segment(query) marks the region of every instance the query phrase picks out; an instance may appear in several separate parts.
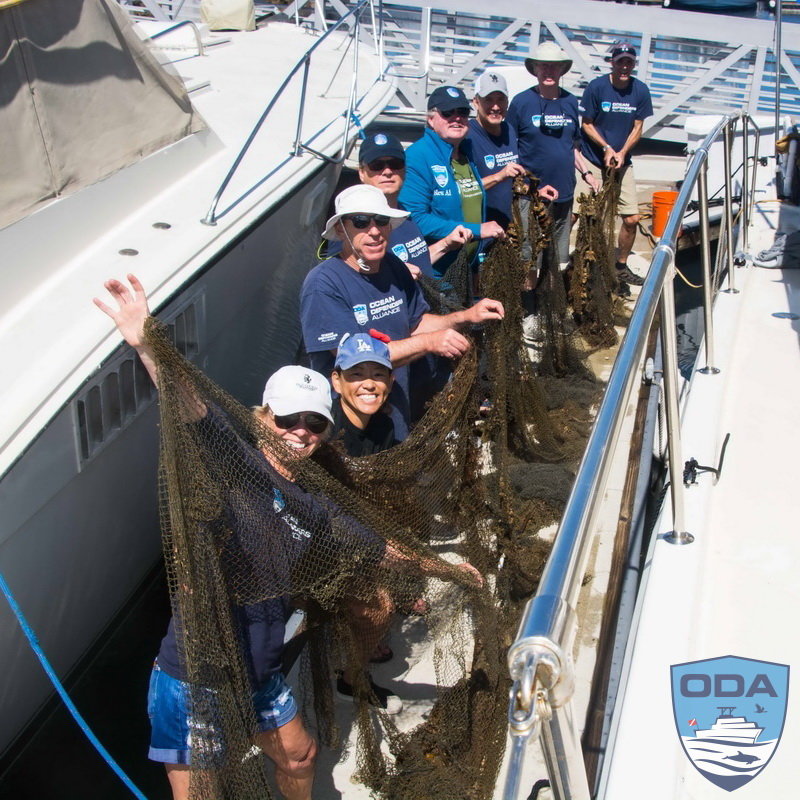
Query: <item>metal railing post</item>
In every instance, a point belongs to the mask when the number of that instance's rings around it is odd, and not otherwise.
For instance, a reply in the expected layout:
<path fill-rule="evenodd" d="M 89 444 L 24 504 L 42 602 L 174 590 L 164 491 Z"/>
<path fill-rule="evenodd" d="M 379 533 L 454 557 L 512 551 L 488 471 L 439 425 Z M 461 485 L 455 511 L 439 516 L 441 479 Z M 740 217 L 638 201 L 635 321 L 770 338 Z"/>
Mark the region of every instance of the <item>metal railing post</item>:
<path fill-rule="evenodd" d="M 761 132 L 759 127 L 752 118 L 748 117 L 753 124 L 755 135 L 754 149 L 751 182 L 751 196 L 749 200 L 748 218 L 752 220 L 754 201 L 757 183 L 757 169 L 759 165 L 760 142 Z"/>
<path fill-rule="evenodd" d="M 295 156 L 299 156 L 302 151 L 300 144 L 305 102 L 307 90 L 308 77 L 310 66 L 311 57 L 307 55 L 304 64 L 301 92 L 297 122 L 295 140 L 293 150 Z"/>
<path fill-rule="evenodd" d="M 553 709 L 551 718 L 542 725 L 541 735 L 543 752 L 554 797 L 558 800 L 590 800 L 591 796 L 577 727 L 569 717 L 571 705 Z"/>
<path fill-rule="evenodd" d="M 431 56 L 430 52 L 431 42 L 432 9 L 428 7 L 423 7 L 421 17 L 420 44 L 420 49 L 421 71 L 423 75 L 422 96 L 423 101 L 427 96 Z"/>
<path fill-rule="evenodd" d="M 725 125 L 723 133 L 724 145 L 724 170 L 725 176 L 724 181 L 725 189 L 724 208 L 726 228 L 724 245 L 728 271 L 728 286 L 727 293 L 739 293 L 735 287 L 734 264 L 733 223 L 733 214 L 732 209 L 733 199 L 731 169 L 732 157 L 732 120 Z"/>
<path fill-rule="evenodd" d="M 743 159 L 742 166 L 742 188 L 740 205 L 741 225 L 742 237 L 741 235 L 742 247 L 745 253 L 749 252 L 749 238 L 750 210 L 749 206 L 750 188 L 750 184 L 748 172 L 749 150 L 749 118 L 746 114 L 742 114 L 742 155 Z"/>
<path fill-rule="evenodd" d="M 713 291 L 711 270 L 709 216 L 708 211 L 708 185 L 707 181 L 708 163 L 707 157 L 698 175 L 698 185 L 699 215 L 701 238 L 701 252 L 703 276 L 704 314 L 705 366 L 698 371 L 704 374 L 718 374 L 720 370 L 714 366 L 713 300 Z"/>
<path fill-rule="evenodd" d="M 678 545 L 689 544 L 694 541 L 694 536 L 685 530 L 685 517 L 682 448 L 681 448 L 679 402 L 679 369 L 677 351 L 675 304 L 673 280 L 674 276 L 674 252 L 672 248 L 660 244 L 658 248 L 668 252 L 669 268 L 663 284 L 660 302 L 662 347 L 664 363 L 663 377 L 665 409 L 666 413 L 671 502 L 672 506 L 673 530 L 664 537 L 665 541 Z"/>

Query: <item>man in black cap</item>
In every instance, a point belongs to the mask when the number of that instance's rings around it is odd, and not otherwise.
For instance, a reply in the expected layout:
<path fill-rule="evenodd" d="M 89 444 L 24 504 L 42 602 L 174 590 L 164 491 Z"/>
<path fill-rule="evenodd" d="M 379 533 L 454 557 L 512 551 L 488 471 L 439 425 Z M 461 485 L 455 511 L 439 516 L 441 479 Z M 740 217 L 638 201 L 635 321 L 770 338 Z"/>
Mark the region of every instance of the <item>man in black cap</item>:
<path fill-rule="evenodd" d="M 485 194 L 480 176 L 472 160 L 470 142 L 465 140 L 469 131 L 470 104 L 462 90 L 452 86 L 441 86 L 433 91 L 428 100 L 427 126 L 422 138 L 410 146 L 406 152 L 406 179 L 399 196 L 400 206 L 409 211 L 428 242 L 440 241 L 458 225 L 463 225 L 475 240 L 501 238 L 505 236 L 503 229 L 496 221 L 485 221 Z M 435 275 L 441 276 L 455 257 L 455 252 L 442 257 L 434 266 Z M 476 255 L 478 248 L 472 245 Z"/>
<path fill-rule="evenodd" d="M 609 75 L 599 77 L 590 82 L 585 90 L 580 107 L 582 115 L 582 153 L 590 163 L 590 170 L 597 178 L 612 168 L 620 173 L 621 189 L 618 212 L 622 219 L 617 248 L 617 276 L 619 280 L 618 295 L 631 296 L 628 284 L 641 285 L 644 280 L 628 268 L 627 261 L 635 239 L 639 217 L 638 201 L 631 161 L 630 152 L 641 137 L 644 119 L 653 114 L 652 102 L 648 87 L 632 75 L 636 62 L 636 49 L 628 42 L 618 42 L 612 46 L 609 56 L 611 71 Z"/>
<path fill-rule="evenodd" d="M 376 187 L 384 194 L 390 207 L 398 209 L 398 196 L 405 179 L 406 160 L 403 146 L 398 138 L 389 133 L 377 132 L 366 137 L 360 145 L 358 173 L 361 183 Z M 408 217 L 396 228 L 391 231 L 389 238 L 389 249 L 408 267 L 415 279 L 422 273 L 430 277 L 434 276 L 432 265 L 445 254 L 458 249 L 471 239 L 472 233 L 462 225 L 458 225 L 443 238 L 429 245 L 416 223 Z M 327 256 L 337 255 L 341 250 L 341 242 L 329 242 L 327 249 Z"/>

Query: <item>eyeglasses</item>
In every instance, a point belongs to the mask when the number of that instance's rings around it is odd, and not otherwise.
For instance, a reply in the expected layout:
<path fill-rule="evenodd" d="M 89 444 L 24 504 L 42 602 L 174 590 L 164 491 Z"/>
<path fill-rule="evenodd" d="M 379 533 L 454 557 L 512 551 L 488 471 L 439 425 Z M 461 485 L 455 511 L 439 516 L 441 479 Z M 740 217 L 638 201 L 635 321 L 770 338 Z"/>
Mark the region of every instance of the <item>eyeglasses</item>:
<path fill-rule="evenodd" d="M 445 111 L 437 108 L 438 113 L 445 119 L 449 119 L 455 116 L 464 117 L 470 117 L 470 107 L 457 107 L 459 108 L 449 109 Z"/>
<path fill-rule="evenodd" d="M 361 230 L 369 228 L 374 224 L 378 227 L 384 227 L 390 224 L 391 218 L 385 215 L 371 214 L 362 214 L 345 215 L 342 219 L 350 221 L 355 228 Z"/>
<path fill-rule="evenodd" d="M 273 414 L 273 419 L 277 427 L 285 430 L 289 430 L 295 427 L 302 422 L 305 428 L 315 434 L 321 434 L 326 430 L 329 424 L 328 419 L 319 414 L 311 412 L 301 412 L 285 415 L 281 415 Z"/>
<path fill-rule="evenodd" d="M 405 161 L 399 158 L 393 157 L 384 157 L 386 158 L 377 159 L 368 163 L 368 168 L 374 172 L 380 172 L 388 167 L 390 169 L 394 171 L 398 171 L 405 168 Z"/>

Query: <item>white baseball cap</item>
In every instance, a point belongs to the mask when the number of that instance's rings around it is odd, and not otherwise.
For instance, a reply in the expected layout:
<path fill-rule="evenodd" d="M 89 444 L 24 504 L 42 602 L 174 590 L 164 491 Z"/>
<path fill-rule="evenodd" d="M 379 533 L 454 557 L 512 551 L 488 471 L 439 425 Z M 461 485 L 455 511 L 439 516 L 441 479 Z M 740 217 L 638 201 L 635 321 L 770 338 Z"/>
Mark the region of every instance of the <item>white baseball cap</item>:
<path fill-rule="evenodd" d="M 358 184 L 344 190 L 337 195 L 335 201 L 335 214 L 327 221 L 325 229 L 322 234 L 324 239 L 337 241 L 341 238 L 335 227 L 342 217 L 351 214 L 369 214 L 386 216 L 390 218 L 392 228 L 396 228 L 409 216 L 409 212 L 390 207 L 383 192 L 375 186 L 364 184 Z"/>
<path fill-rule="evenodd" d="M 487 70 L 478 77 L 474 85 L 474 96 L 485 97 L 494 92 L 500 92 L 507 97 L 509 96 L 506 79 L 501 74 L 491 70 Z"/>
<path fill-rule="evenodd" d="M 331 406 L 332 402 L 330 386 L 327 379 L 320 373 L 302 366 L 290 365 L 279 369 L 267 380 L 263 394 L 262 405 L 268 406 L 274 414 L 283 415 L 304 412 L 313 412 L 323 416 L 333 423 Z"/>

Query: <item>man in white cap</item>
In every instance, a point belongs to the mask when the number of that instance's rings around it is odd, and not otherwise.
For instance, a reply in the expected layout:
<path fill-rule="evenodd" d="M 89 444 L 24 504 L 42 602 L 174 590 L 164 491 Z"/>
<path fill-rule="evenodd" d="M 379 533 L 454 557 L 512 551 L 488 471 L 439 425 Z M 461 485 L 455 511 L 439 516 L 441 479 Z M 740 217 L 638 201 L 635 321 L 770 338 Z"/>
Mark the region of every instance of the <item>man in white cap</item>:
<path fill-rule="evenodd" d="M 313 368 L 325 374 L 331 374 L 337 345 L 345 333 L 377 333 L 388 340 L 395 381 L 390 397 L 397 438 L 401 440 L 407 435 L 410 415 L 408 364 L 428 353 L 454 359 L 464 354 L 471 344 L 456 328 L 503 318 L 504 314 L 502 303 L 484 298 L 468 309 L 441 316 L 432 314 L 419 288 L 404 263 L 387 249 L 389 233 L 408 216 L 408 212 L 391 208 L 382 192 L 374 186 L 358 185 L 344 190 L 336 197 L 334 214 L 327 222 L 323 238 L 342 241 L 340 256 L 330 258 L 313 268 L 305 279 L 301 293 L 301 322 L 305 346 Z"/>
<path fill-rule="evenodd" d="M 512 100 L 507 119 L 517 133 L 520 160 L 524 167 L 539 178 L 542 186 L 549 191 L 550 209 L 554 223 L 554 242 L 558 264 L 564 270 L 568 261 L 573 199 L 575 193 L 576 171 L 586 174 L 595 189 L 601 185 L 587 172 L 588 165 L 579 150 L 579 115 L 577 98 L 560 86 L 561 77 L 571 69 L 572 62 L 561 48 L 553 42 L 544 42 L 538 46 L 533 56 L 525 60 L 526 69 L 537 78 L 537 84 L 516 95 Z"/>
<path fill-rule="evenodd" d="M 641 285 L 644 280 L 628 268 L 627 259 L 632 249 L 639 221 L 638 200 L 630 153 L 642 135 L 644 119 L 653 114 L 652 102 L 648 87 L 632 75 L 636 62 L 636 49 L 626 41 L 613 44 L 608 57 L 611 63 L 611 74 L 595 78 L 585 89 L 580 108 L 582 115 L 582 152 L 591 164 L 590 171 L 597 177 L 602 177 L 602 171 L 612 169 L 618 172 L 621 184 L 618 212 L 622 219 L 617 246 L 616 265 L 619 284 L 617 293 L 623 296 L 631 296 L 628 284 Z"/>
<path fill-rule="evenodd" d="M 507 228 L 511 218 L 512 190 L 512 180 L 516 175 L 524 174 L 525 170 L 519 162 L 516 133 L 505 121 L 508 104 L 508 91 L 505 78 L 499 73 L 490 70 L 481 74 L 475 83 L 473 100 L 476 116 L 470 119 L 468 139 L 472 145 L 472 157 L 483 182 L 486 198 L 486 217 Z"/>
<path fill-rule="evenodd" d="M 383 192 L 391 208 L 398 209 L 398 196 L 405 178 L 405 152 L 399 139 L 390 133 L 381 131 L 369 134 L 360 145 L 358 173 L 361 182 L 378 188 Z M 389 233 L 389 246 L 392 252 L 404 262 L 416 279 L 421 273 L 433 279 L 434 274 L 432 265 L 447 253 L 457 250 L 472 238 L 471 231 L 459 224 L 442 239 L 429 244 L 414 221 L 408 217 Z M 329 241 L 327 248 L 327 256 L 337 255 L 341 250 L 341 242 Z"/>

